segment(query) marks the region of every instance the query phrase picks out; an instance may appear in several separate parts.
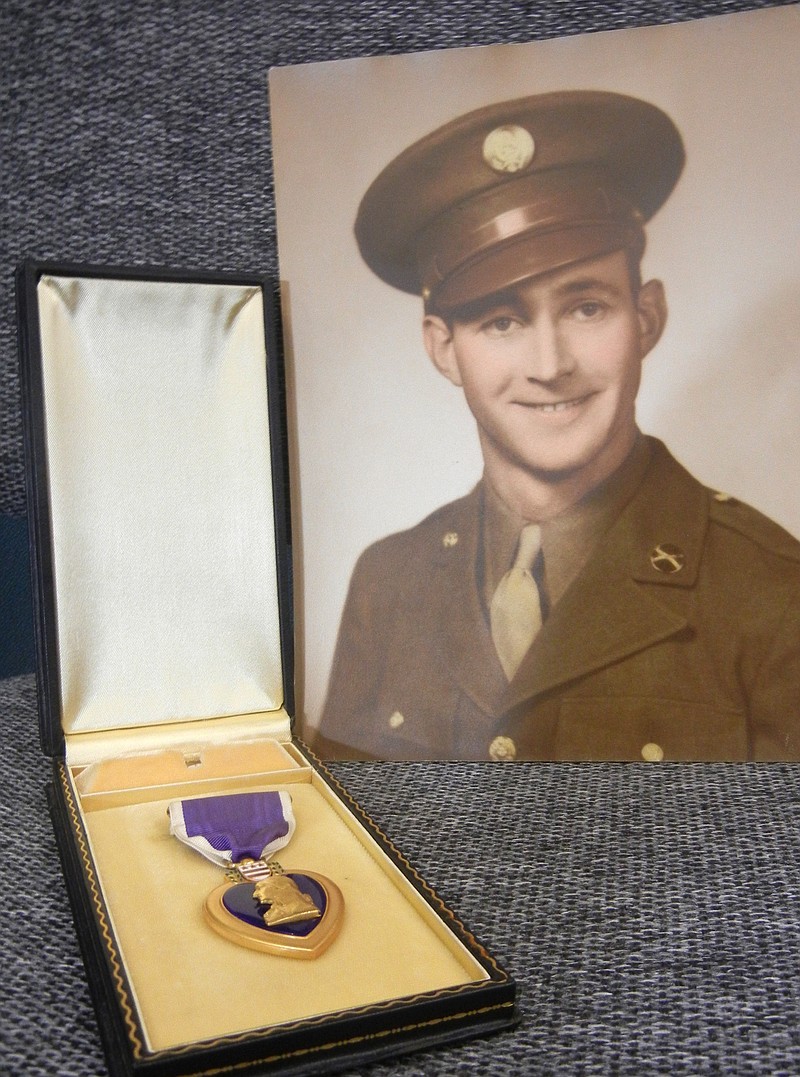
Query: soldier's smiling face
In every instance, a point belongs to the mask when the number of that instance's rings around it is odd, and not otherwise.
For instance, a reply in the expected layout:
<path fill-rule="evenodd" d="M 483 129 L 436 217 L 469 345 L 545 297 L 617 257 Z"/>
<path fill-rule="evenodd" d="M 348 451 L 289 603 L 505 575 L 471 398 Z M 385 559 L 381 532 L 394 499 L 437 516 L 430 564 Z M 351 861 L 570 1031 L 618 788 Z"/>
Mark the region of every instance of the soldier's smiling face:
<path fill-rule="evenodd" d="M 486 465 L 519 467 L 544 479 L 583 474 L 587 489 L 606 478 L 629 452 L 636 434 L 635 407 L 643 359 L 659 338 L 666 316 L 662 285 L 653 280 L 634 290 L 626 253 L 619 251 L 537 277 L 473 304 L 448 321 L 434 314 L 424 318 L 425 344 L 436 366 L 455 384 L 461 386 L 477 423 Z"/>

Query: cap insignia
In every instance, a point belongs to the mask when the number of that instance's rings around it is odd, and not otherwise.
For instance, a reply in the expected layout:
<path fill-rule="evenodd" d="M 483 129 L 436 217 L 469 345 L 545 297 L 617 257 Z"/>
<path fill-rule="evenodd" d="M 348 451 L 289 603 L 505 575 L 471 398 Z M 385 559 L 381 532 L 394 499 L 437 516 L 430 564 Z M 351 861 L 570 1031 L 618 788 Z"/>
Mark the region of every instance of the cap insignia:
<path fill-rule="evenodd" d="M 484 160 L 494 171 L 513 173 L 525 169 L 533 159 L 535 148 L 534 140 L 527 130 L 517 124 L 506 124 L 492 130 L 485 138 L 482 151 Z"/>

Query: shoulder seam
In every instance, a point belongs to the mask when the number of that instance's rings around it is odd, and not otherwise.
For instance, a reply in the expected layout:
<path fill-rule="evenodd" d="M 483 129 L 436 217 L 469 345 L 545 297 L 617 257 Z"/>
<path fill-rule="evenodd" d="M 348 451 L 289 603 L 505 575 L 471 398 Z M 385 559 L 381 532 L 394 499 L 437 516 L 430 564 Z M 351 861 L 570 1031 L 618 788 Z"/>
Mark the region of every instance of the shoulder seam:
<path fill-rule="evenodd" d="M 718 501 L 715 496 L 716 491 L 707 487 L 709 499 L 709 518 L 714 524 L 740 535 L 768 552 L 786 560 L 800 563 L 800 541 L 779 524 L 745 502 L 732 498 L 727 501 Z M 743 519 L 734 514 L 740 510 L 744 510 L 747 516 Z M 735 513 L 730 515 L 723 510 L 728 506 Z"/>

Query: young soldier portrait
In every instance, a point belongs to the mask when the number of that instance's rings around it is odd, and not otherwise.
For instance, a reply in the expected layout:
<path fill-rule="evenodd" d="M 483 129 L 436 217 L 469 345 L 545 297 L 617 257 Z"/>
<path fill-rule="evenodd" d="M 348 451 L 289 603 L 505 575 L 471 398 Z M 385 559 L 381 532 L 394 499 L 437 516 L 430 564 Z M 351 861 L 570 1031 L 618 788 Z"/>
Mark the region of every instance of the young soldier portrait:
<path fill-rule="evenodd" d="M 638 97 L 599 91 L 558 91 L 493 104 L 457 118 L 404 150 L 374 179 L 359 207 L 354 231 L 365 264 L 386 284 L 421 297 L 423 344 L 435 369 L 463 394 L 476 426 L 484 467 L 472 492 L 434 511 L 415 526 L 370 544 L 356 563 L 346 599 L 316 749 L 324 756 L 513 760 L 800 760 L 800 543 L 779 525 L 724 491 L 706 488 L 673 457 L 667 445 L 639 430 L 635 409 L 643 363 L 660 338 L 668 315 L 663 282 L 641 277 L 647 225 L 679 182 L 685 157 L 681 134 L 665 111 Z"/>

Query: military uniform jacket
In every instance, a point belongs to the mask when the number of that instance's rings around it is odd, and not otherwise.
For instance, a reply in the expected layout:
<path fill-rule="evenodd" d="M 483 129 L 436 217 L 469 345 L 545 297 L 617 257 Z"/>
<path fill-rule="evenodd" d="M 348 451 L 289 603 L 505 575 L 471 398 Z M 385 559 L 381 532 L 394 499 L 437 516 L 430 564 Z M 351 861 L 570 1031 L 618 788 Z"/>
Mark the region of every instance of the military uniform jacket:
<path fill-rule="evenodd" d="M 703 487 L 653 438 L 652 457 L 643 482 L 549 616 L 510 684 L 505 678 L 494 649 L 478 587 L 482 504 L 481 488 L 433 513 L 416 527 L 377 542 L 363 553 L 354 571 L 340 629 L 318 747 L 320 754 L 388 758 L 595 760 L 697 760 L 800 759 L 800 542 L 752 508 Z"/>

